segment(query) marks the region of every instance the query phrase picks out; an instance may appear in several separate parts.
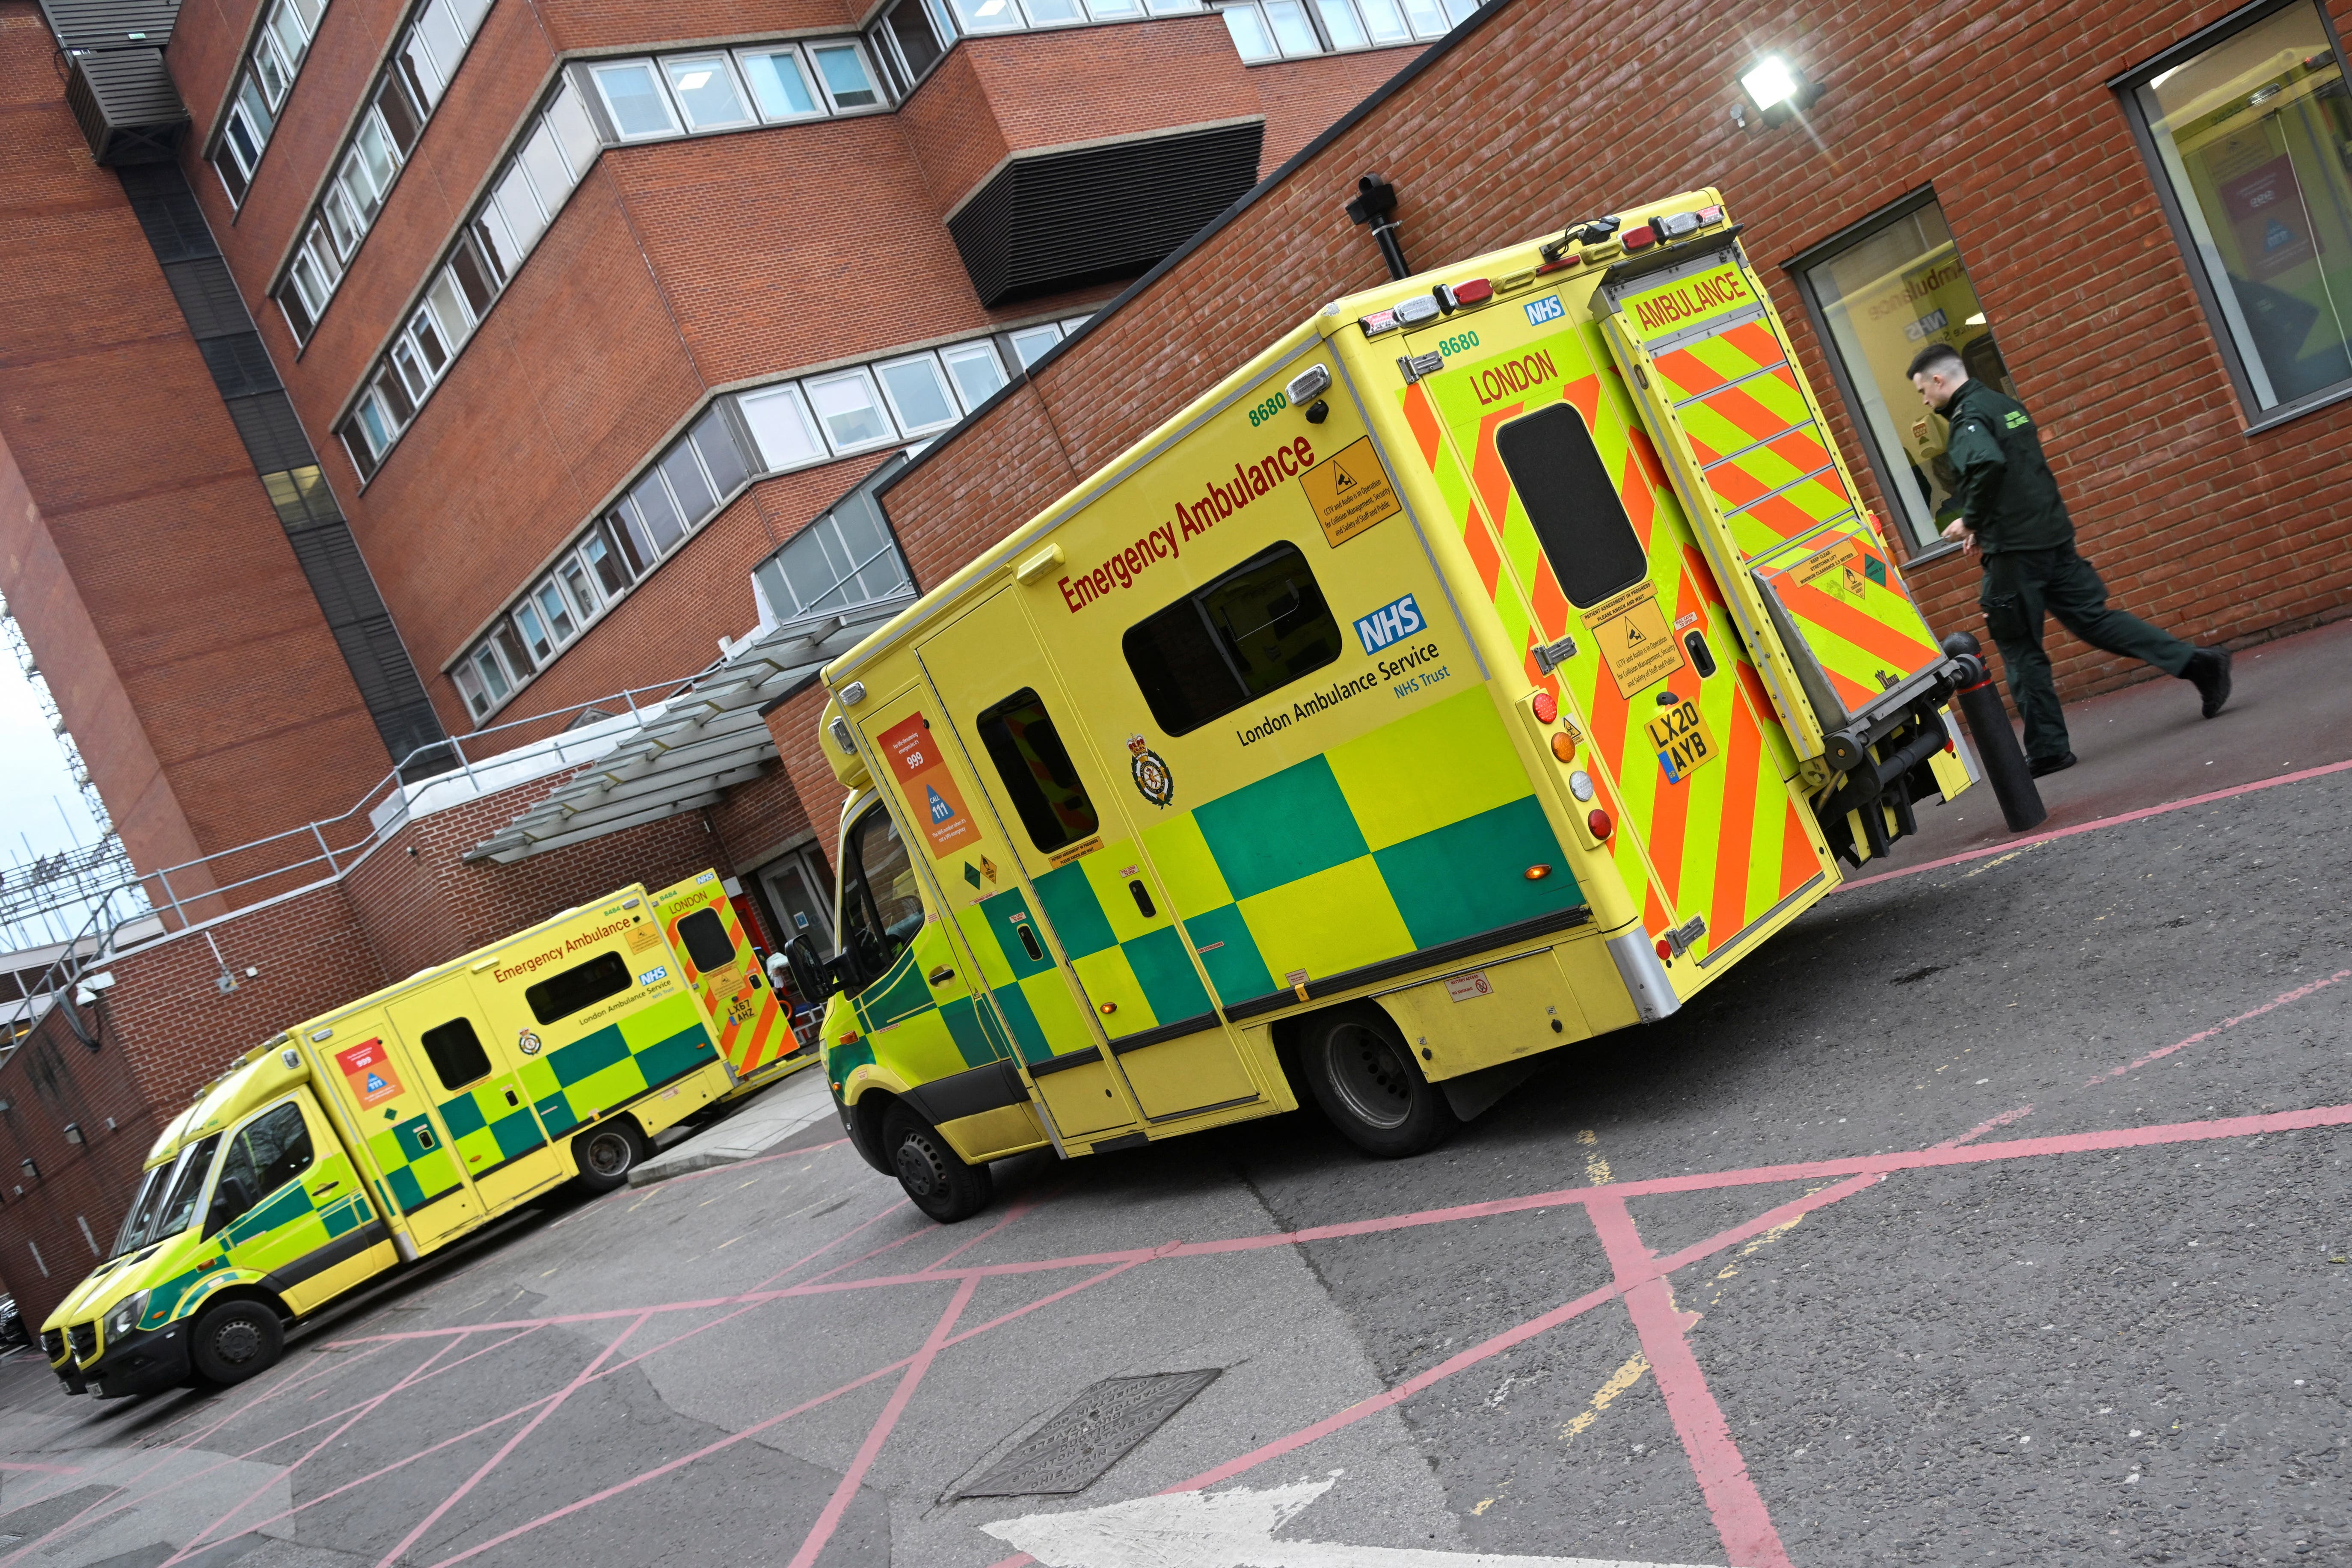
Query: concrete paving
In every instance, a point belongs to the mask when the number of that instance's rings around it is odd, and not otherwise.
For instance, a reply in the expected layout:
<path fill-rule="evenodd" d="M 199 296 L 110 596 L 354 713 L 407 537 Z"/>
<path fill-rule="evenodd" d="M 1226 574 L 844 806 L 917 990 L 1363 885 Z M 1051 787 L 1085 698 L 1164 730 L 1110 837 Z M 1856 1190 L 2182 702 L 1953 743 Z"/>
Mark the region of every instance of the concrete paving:
<path fill-rule="evenodd" d="M 685 1137 L 667 1143 L 628 1174 L 630 1186 L 640 1187 L 680 1175 L 757 1158 L 813 1125 L 837 1126 L 835 1110 L 820 1068 L 811 1065 L 765 1089 L 713 1124 L 689 1131 Z"/>

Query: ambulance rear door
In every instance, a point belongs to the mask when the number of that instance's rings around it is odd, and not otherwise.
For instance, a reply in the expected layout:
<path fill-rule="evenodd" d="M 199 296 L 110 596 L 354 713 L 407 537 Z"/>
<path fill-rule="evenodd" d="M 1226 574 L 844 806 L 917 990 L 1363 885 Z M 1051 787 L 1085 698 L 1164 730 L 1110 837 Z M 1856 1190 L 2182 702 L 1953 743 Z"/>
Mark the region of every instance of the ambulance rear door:
<path fill-rule="evenodd" d="M 1618 826 L 1606 852 L 1682 994 L 1699 984 L 1685 955 L 1702 968 L 1808 891 L 1825 875 L 1819 831 L 1792 785 L 1796 757 L 1727 609 L 1717 574 L 1700 549 L 1587 309 L 1592 283 L 1572 276 L 1556 289 L 1516 289 L 1507 297 L 1383 340 L 1400 358 L 1402 414 L 1482 577 L 1479 584 L 1525 661 L 1524 679 L 1556 694 L 1578 731 L 1576 763 L 1595 781 L 1599 804 Z"/>
<path fill-rule="evenodd" d="M 1713 568 L 1799 755 L 1851 766 L 1860 748 L 1827 742 L 1842 731 L 1859 736 L 1877 719 L 1898 712 L 1938 679 L 1946 661 L 1830 434 L 1822 410 L 1790 355 L 1788 334 L 1732 230 L 1611 267 L 1592 304 L 1612 353 L 1692 521 L 1696 542 Z"/>
<path fill-rule="evenodd" d="M 785 1058 L 798 1047 L 787 1013 L 770 984 L 740 913 L 715 872 L 707 872 L 650 896 L 656 918 L 685 967 L 686 977 L 718 1026 L 720 1055 L 734 1083 L 769 1079 L 785 1067 Z"/>

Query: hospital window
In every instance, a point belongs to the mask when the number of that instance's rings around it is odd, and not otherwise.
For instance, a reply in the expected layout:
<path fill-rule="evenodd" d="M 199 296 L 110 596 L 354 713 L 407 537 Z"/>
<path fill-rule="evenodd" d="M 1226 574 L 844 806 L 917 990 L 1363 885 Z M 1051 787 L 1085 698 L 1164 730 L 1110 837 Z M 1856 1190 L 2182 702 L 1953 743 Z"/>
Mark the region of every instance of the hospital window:
<path fill-rule="evenodd" d="M 1093 836 L 1098 829 L 1098 817 L 1067 750 L 1035 690 L 1026 687 L 979 714 L 975 727 L 1026 830 L 1040 851 L 1049 853 Z"/>
<path fill-rule="evenodd" d="M 1186 733 L 1338 659 L 1342 648 L 1339 628 L 1303 555 L 1295 545 L 1283 541 L 1129 628 L 1121 643 L 1127 661 L 1160 729 L 1171 737 Z"/>
<path fill-rule="evenodd" d="M 1958 515 L 1950 466 L 1945 455 L 1948 426 L 1924 405 L 1905 373 L 1916 354 L 1932 344 L 1946 344 L 1958 352 L 1971 377 L 2011 396 L 2016 392 L 1957 245 L 1933 194 L 1922 192 L 1797 259 L 1792 268 L 1821 336 L 1832 346 L 1832 369 L 1856 422 L 1898 529 L 1915 552 L 1937 546 L 1941 529 Z"/>
<path fill-rule="evenodd" d="M 2250 418 L 2266 423 L 2341 394 L 2352 381 L 2352 102 L 2335 36 L 2322 10 L 2308 0 L 2253 6 L 2126 79 L 2122 99 L 2147 155 Z"/>

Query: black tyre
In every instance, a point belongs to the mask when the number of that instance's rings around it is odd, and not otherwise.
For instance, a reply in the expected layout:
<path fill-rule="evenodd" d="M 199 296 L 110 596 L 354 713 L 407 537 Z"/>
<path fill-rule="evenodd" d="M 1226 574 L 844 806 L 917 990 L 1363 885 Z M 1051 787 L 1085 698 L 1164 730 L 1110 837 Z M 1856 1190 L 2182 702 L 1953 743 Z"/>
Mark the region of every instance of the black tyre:
<path fill-rule="evenodd" d="M 911 1202 L 926 1215 L 940 1224 L 956 1224 L 985 1208 L 992 1194 L 992 1181 L 987 1165 L 974 1166 L 964 1162 L 929 1123 L 902 1105 L 892 1106 L 883 1122 L 884 1155 Z"/>
<path fill-rule="evenodd" d="M 210 1308 L 196 1321 L 191 1342 L 192 1365 L 198 1377 L 210 1384 L 226 1386 L 247 1380 L 276 1363 L 283 1352 L 284 1330 L 275 1310 L 264 1303 L 249 1300 L 234 1300 Z"/>
<path fill-rule="evenodd" d="M 1410 1049 L 1385 1014 L 1372 1007 L 1345 1007 L 1309 1019 L 1299 1058 L 1312 1093 L 1328 1118 L 1349 1140 L 1370 1153 L 1388 1159 L 1425 1152 L 1460 1125 L 1444 1094 L 1424 1079 Z"/>
<path fill-rule="evenodd" d="M 632 1118 L 623 1116 L 580 1133 L 572 1141 L 579 1184 L 588 1191 L 600 1194 L 615 1190 L 625 1184 L 629 1174 L 646 1155 L 646 1141 Z"/>

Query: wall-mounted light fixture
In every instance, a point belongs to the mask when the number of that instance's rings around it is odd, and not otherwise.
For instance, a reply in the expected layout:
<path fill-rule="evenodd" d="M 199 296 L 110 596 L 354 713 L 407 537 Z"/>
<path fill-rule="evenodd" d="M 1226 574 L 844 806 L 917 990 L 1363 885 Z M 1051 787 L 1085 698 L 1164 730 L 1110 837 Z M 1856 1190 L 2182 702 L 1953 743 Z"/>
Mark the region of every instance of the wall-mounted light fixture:
<path fill-rule="evenodd" d="M 38 1172 L 35 1161 L 29 1157 L 20 1161 L 20 1167 L 28 1179 L 38 1180 Z"/>
<path fill-rule="evenodd" d="M 1811 106 L 1822 98 L 1822 89 L 1784 56 L 1775 53 L 1763 55 L 1740 75 L 1739 83 L 1747 101 L 1733 105 L 1734 121 L 1746 126 L 1750 108 L 1765 125 L 1783 124 Z"/>
<path fill-rule="evenodd" d="M 62 1131 L 65 1142 L 70 1144 L 81 1144 L 86 1141 L 78 1122 L 68 1122 L 64 1125 Z"/>

